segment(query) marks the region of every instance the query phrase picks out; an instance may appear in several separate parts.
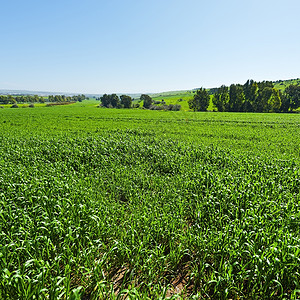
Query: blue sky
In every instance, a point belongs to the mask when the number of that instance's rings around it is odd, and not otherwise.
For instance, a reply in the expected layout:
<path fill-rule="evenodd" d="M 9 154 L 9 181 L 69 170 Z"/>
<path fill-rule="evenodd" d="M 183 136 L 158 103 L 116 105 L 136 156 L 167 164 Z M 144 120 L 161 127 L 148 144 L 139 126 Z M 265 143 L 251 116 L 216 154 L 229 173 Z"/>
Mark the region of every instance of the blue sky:
<path fill-rule="evenodd" d="M 0 31 L 1 44 L 0 51 L 0 89 L 20 89 L 59 92 L 94 93 L 117 93 L 155 92 L 219 86 L 223 84 L 244 83 L 247 79 L 264 80 L 291 79 L 300 77 L 300 21 L 299 16 L 300 0 L 253 0 L 249 1 L 233 0 L 224 1 L 218 0 L 203 1 L 199 0 L 84 0 L 42 0 L 11 0 L 1 2 Z"/>

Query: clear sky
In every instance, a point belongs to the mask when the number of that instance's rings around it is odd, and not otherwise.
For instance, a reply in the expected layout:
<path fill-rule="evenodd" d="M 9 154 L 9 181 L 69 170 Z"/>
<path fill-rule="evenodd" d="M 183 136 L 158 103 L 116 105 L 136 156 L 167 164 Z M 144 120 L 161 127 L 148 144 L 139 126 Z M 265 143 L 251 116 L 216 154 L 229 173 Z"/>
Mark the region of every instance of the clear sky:
<path fill-rule="evenodd" d="M 59 92 L 94 93 L 117 93 L 156 92 L 204 87 L 217 87 L 223 84 L 244 83 L 247 79 L 264 80 L 291 79 L 300 77 L 300 0 L 251 0 L 247 1 L 239 0 L 104 0 L 10 0 L 1 2 L 0 11 L 0 89 L 20 89 Z"/>

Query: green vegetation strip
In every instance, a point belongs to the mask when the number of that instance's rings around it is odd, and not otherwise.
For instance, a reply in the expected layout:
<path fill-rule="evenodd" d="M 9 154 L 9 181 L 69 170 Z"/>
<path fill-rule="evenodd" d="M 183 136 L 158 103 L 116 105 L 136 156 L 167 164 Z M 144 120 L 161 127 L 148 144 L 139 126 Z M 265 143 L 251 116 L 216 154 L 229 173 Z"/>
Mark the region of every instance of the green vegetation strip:
<path fill-rule="evenodd" d="M 300 287 L 300 196 L 299 143 L 300 124 L 298 116 L 285 114 L 263 114 L 199 113 L 102 109 L 82 103 L 70 106 L 48 107 L 20 110 L 0 110 L 0 299 L 126 299 L 204 298 L 221 299 L 298 299 Z"/>

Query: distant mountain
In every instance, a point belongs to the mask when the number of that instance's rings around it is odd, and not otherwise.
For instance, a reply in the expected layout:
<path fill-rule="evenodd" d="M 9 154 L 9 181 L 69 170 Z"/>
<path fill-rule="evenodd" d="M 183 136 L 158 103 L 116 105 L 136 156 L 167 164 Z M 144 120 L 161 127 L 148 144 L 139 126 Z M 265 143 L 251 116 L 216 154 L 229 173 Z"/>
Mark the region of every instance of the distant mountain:
<path fill-rule="evenodd" d="M 0 94 L 5 95 L 36 95 L 40 96 L 57 95 L 64 95 L 69 96 L 78 95 L 78 93 L 73 93 L 55 92 L 38 91 L 20 90 L 10 90 L 0 89 Z"/>

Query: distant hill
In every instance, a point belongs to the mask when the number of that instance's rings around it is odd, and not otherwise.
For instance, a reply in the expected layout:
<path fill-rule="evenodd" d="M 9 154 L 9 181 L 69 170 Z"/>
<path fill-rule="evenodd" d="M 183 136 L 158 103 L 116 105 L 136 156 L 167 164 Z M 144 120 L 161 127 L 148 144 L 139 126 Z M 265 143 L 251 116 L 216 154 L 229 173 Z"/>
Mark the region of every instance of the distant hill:
<path fill-rule="evenodd" d="M 282 91 L 284 91 L 286 87 L 292 84 L 295 85 L 300 85 L 300 78 L 296 78 L 298 79 L 281 80 L 275 81 L 273 82 L 275 87 L 276 88 Z"/>
<path fill-rule="evenodd" d="M 69 96 L 78 95 L 78 93 L 74 93 L 56 92 L 39 91 L 21 90 L 12 90 L 0 89 L 0 94 L 3 95 L 34 95 L 43 96 L 54 95 L 52 96 L 59 95 L 64 95 Z"/>

